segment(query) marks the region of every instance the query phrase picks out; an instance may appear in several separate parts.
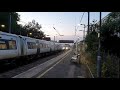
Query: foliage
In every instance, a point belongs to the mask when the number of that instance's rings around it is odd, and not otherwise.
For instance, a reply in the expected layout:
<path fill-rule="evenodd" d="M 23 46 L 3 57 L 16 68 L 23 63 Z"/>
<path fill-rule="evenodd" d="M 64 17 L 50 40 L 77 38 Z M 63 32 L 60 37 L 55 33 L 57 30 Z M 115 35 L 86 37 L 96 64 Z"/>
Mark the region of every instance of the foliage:
<path fill-rule="evenodd" d="M 18 27 L 17 21 L 21 20 L 20 19 L 20 15 L 19 17 L 18 13 L 14 12 L 9 13 L 11 12 L 0 12 L 0 26 L 2 25 L 6 25 L 5 26 L 4 28 L 0 27 L 0 29 L 0 30 L 5 32 L 9 32 L 9 28 L 10 16 L 11 13 L 11 32 L 14 33 L 18 33 L 17 27 Z"/>
<path fill-rule="evenodd" d="M 31 21 L 33 22 L 27 22 L 29 23 L 24 26 L 20 24 L 16 23 L 20 21 L 20 15 L 17 14 L 19 13 L 13 12 L 0 12 L 0 31 L 7 32 L 9 32 L 10 16 L 11 14 L 11 33 L 14 34 L 26 36 L 32 37 L 33 38 L 42 39 L 42 37 L 45 37 L 44 32 L 43 33 L 40 29 L 42 28 L 42 26 L 38 24 L 39 23 L 34 20 Z M 1 25 L 5 25 L 5 27 L 1 27 Z"/>
<path fill-rule="evenodd" d="M 87 50 L 89 51 L 93 51 L 97 50 L 98 43 L 97 32 L 94 31 L 92 32 L 88 35 L 86 37 L 85 41 L 87 45 Z"/>
<path fill-rule="evenodd" d="M 104 52 L 105 55 L 103 56 L 105 56 L 103 60 L 102 69 L 102 77 L 115 78 L 119 78 L 119 74 L 120 76 L 119 71 L 119 61 L 120 59 L 117 57 L 113 55 L 108 54 L 110 53 L 106 54 Z"/>
<path fill-rule="evenodd" d="M 109 14 L 105 22 L 105 24 L 104 22 L 101 28 L 101 45 L 103 50 L 104 48 L 105 52 L 109 52 L 113 54 L 118 56 L 119 58 L 120 54 L 119 51 L 120 53 L 120 47 L 119 49 L 120 43 L 120 35 L 119 37 L 120 33 L 120 12 L 113 12 Z"/>
<path fill-rule="evenodd" d="M 114 12 L 110 13 L 105 19 L 103 23 L 102 21 L 102 24 L 100 32 L 101 48 L 102 64 L 102 77 L 110 77 L 108 78 L 114 77 L 114 78 L 119 76 L 119 68 L 120 52 L 120 12 Z M 87 46 L 86 52 L 90 52 L 92 59 L 91 58 L 93 65 L 96 63 L 96 59 L 95 59 L 97 55 L 98 45 L 98 40 L 97 33 L 99 29 L 99 27 L 98 26 L 93 28 L 94 24 L 92 24 L 90 28 L 90 34 L 86 36 L 86 41 L 85 39 Z M 96 68 L 95 66 L 94 68 Z"/>
<path fill-rule="evenodd" d="M 44 31 L 43 33 L 40 29 L 42 28 L 42 26 L 38 24 L 39 23 L 34 20 L 31 21 L 33 22 L 27 22 L 29 23 L 25 25 L 24 28 L 25 29 L 27 30 L 27 34 L 28 36 L 33 38 L 42 39 L 44 36 L 45 38 Z"/>

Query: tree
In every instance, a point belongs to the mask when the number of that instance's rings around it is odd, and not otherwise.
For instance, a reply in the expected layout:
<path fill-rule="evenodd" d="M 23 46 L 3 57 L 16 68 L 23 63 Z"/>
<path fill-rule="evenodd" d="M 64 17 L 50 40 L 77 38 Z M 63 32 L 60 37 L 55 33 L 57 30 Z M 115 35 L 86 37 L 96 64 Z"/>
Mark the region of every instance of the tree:
<path fill-rule="evenodd" d="M 110 13 L 106 19 L 106 21 L 102 24 L 101 31 L 101 45 L 103 50 L 105 50 L 105 51 L 110 53 L 113 54 L 117 55 L 119 58 L 120 54 L 119 51 L 120 53 L 120 47 L 119 49 L 120 43 L 120 12 L 113 12 L 111 13 Z"/>
<path fill-rule="evenodd" d="M 31 21 L 33 22 L 27 22 L 29 23 L 25 25 L 24 28 L 25 29 L 27 30 L 27 36 L 34 38 L 41 39 L 44 37 L 45 37 L 44 32 L 43 33 L 40 29 L 42 28 L 42 26 L 38 24 L 39 23 L 34 20 Z"/>
<path fill-rule="evenodd" d="M 1 25 L 5 25 L 5 28 L 3 29 L 0 27 L 0 29 L 0 30 L 5 32 L 9 32 L 8 29 L 9 31 L 9 27 L 10 13 L 11 15 L 11 33 L 18 33 L 18 29 L 17 31 L 18 27 L 17 29 L 18 26 L 17 21 L 21 20 L 20 19 L 20 15 L 19 17 L 18 13 L 14 12 L 0 12 L 0 25 L 1 27 Z"/>
<path fill-rule="evenodd" d="M 105 19 L 104 17 L 104 22 L 102 22 L 102 24 L 100 32 L 101 49 L 102 63 L 101 61 L 102 69 L 102 77 L 110 77 L 115 78 L 119 76 L 119 68 L 120 52 L 120 12 L 114 12 L 110 13 Z M 98 46 L 98 40 L 97 33 L 96 31 L 99 30 L 99 25 L 96 25 L 96 30 L 94 30 L 92 26 L 94 24 L 91 24 L 91 30 L 90 34 L 86 36 L 87 51 L 90 52 L 91 56 L 95 58 L 90 59 L 93 60 L 92 66 L 93 64 L 94 66 L 94 62 L 96 61 L 96 57 Z"/>
<path fill-rule="evenodd" d="M 0 31 L 7 32 L 9 32 L 9 28 L 10 16 L 11 13 L 11 33 L 14 34 L 20 35 L 27 36 L 34 38 L 41 39 L 44 37 L 45 37 L 44 32 L 43 33 L 40 29 L 42 28 L 42 26 L 38 24 L 39 23 L 34 20 L 31 21 L 33 22 L 27 22 L 29 23 L 24 26 L 22 26 L 22 25 L 17 23 L 19 20 L 20 22 L 20 15 L 17 14 L 19 13 L 13 12 L 0 12 Z M 1 27 L 1 25 L 4 25 L 6 27 Z"/>

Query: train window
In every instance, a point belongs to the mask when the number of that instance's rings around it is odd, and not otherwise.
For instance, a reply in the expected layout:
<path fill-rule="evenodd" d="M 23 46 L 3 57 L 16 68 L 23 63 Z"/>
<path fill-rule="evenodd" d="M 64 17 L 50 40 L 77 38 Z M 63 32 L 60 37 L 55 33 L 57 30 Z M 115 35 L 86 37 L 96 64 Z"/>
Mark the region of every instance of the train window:
<path fill-rule="evenodd" d="M 43 48 L 43 44 L 40 43 L 40 48 Z"/>
<path fill-rule="evenodd" d="M 16 41 L 14 40 L 10 40 L 8 41 L 9 49 L 17 49 L 16 45 Z"/>
<path fill-rule="evenodd" d="M 47 43 L 47 47 L 48 49 L 48 45 Z"/>
<path fill-rule="evenodd" d="M 46 48 L 46 45 L 44 44 L 42 44 L 43 48 Z"/>
<path fill-rule="evenodd" d="M 40 48 L 40 47 L 39 43 L 36 43 L 36 48 Z"/>
<path fill-rule="evenodd" d="M 47 48 L 47 45 L 45 43 L 45 48 Z"/>
<path fill-rule="evenodd" d="M 4 50 L 8 49 L 7 44 L 8 43 L 4 40 L 0 40 L 0 50 Z"/>
<path fill-rule="evenodd" d="M 37 48 L 37 47 L 36 43 L 32 42 L 27 42 L 28 48 L 29 49 L 33 49 Z"/>

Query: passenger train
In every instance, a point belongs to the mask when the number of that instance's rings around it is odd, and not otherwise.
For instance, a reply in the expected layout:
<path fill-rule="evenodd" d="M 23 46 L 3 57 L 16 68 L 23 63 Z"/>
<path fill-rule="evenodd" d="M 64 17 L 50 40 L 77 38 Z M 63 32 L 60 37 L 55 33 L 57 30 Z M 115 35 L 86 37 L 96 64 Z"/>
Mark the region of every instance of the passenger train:
<path fill-rule="evenodd" d="M 48 53 L 62 50 L 62 45 L 60 43 L 51 41 L 42 40 L 28 37 L 19 35 L 12 34 L 3 32 L 0 31 L 0 60 L 10 59 L 15 58 L 26 57 L 33 56 L 37 56 Z"/>

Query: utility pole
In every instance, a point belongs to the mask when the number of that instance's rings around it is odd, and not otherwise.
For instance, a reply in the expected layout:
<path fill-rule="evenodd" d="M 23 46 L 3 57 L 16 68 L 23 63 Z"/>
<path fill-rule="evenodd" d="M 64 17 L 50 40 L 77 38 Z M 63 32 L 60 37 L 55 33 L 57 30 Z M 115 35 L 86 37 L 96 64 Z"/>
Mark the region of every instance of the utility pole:
<path fill-rule="evenodd" d="M 99 28 L 98 35 L 99 43 L 98 50 L 97 63 L 97 77 L 100 78 L 101 76 L 101 60 L 100 47 L 101 49 L 100 43 L 101 45 L 100 41 L 100 37 L 101 25 L 101 11 L 100 14 L 100 19 Z"/>
<path fill-rule="evenodd" d="M 88 12 L 88 30 L 87 34 L 89 35 L 89 26 L 90 16 L 90 12 Z"/>
<path fill-rule="evenodd" d="M 77 39 L 76 41 L 76 56 L 77 54 Z"/>
<path fill-rule="evenodd" d="M 84 26 L 83 37 L 84 43 L 85 41 L 85 24 Z"/>
<path fill-rule="evenodd" d="M 80 24 L 83 25 L 84 25 L 83 36 L 83 44 L 85 40 L 85 31 L 86 25 L 84 24 Z"/>
<path fill-rule="evenodd" d="M 54 37 L 54 43 L 55 41 L 55 35 Z"/>
<path fill-rule="evenodd" d="M 10 14 L 9 17 L 9 33 L 11 33 L 11 13 L 8 14 Z"/>
<path fill-rule="evenodd" d="M 75 37 L 76 35 L 77 30 L 76 27 L 76 16 L 75 18 Z M 76 56 L 77 54 L 77 38 L 76 40 Z"/>

